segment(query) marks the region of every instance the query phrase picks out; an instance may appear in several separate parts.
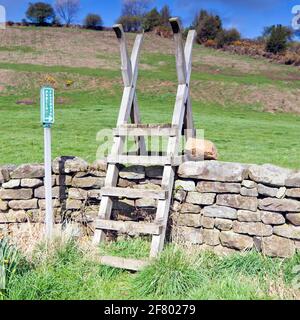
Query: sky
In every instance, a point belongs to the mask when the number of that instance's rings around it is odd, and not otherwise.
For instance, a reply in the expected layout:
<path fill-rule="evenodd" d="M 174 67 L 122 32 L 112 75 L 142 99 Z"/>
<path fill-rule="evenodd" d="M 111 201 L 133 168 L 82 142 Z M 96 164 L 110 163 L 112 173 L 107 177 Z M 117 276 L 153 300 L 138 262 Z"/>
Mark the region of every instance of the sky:
<path fill-rule="evenodd" d="M 160 9 L 165 3 L 170 6 L 173 16 L 180 16 L 185 26 L 189 26 L 198 10 L 203 8 L 220 15 L 226 28 L 235 27 L 242 33 L 243 37 L 252 38 L 259 36 L 265 26 L 276 24 L 281 24 L 290 26 L 293 16 L 291 12 L 294 5 L 300 5 L 300 0 L 153 0 L 151 6 Z M 105 26 L 112 26 L 121 13 L 122 0 L 81 0 L 81 8 L 76 22 L 81 23 L 87 13 L 99 13 L 104 21 Z M 0 0 L 0 4 L 6 8 L 7 14 L 7 20 L 20 21 L 25 17 L 25 13 L 29 2 L 38 2 L 34 0 Z M 55 0 L 38 0 L 52 4 Z"/>

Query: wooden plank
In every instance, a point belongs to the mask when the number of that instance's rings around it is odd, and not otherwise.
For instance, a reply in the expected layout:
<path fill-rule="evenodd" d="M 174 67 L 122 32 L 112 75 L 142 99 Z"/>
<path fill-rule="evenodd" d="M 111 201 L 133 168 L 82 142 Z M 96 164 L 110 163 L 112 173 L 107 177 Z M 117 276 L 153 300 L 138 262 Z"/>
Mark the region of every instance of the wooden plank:
<path fill-rule="evenodd" d="M 101 196 L 126 197 L 124 198 L 135 199 L 145 198 L 162 199 L 160 200 L 166 199 L 168 195 L 168 191 L 164 190 L 157 190 L 143 189 L 129 188 L 107 187 L 103 187 L 101 190 Z"/>
<path fill-rule="evenodd" d="M 163 228 L 160 235 L 153 235 L 152 239 L 150 255 L 150 258 L 154 258 L 158 256 L 158 254 L 162 251 L 164 244 L 169 213 L 170 210 L 171 196 L 166 199 L 167 200 L 162 200 L 158 201 L 158 205 L 157 209 L 156 218 L 157 221 L 161 221 Z M 168 188 L 170 196 L 172 193 L 174 183 L 175 171 L 174 167 L 170 166 L 165 166 L 164 170 L 162 182 L 162 187 Z"/>
<path fill-rule="evenodd" d="M 153 127 L 140 127 L 138 126 L 134 128 L 135 127 L 129 127 L 123 126 L 113 130 L 114 135 L 117 136 L 169 136 L 177 136 L 179 133 L 178 129 L 176 126 L 170 127 L 159 127 L 161 126 Z"/>
<path fill-rule="evenodd" d="M 171 18 L 170 21 L 171 26 L 174 34 L 174 38 L 176 46 L 176 59 L 177 73 L 179 84 L 185 84 L 187 75 L 186 70 L 186 63 L 184 50 L 182 32 L 182 27 L 179 18 L 175 17 L 177 18 Z"/>
<path fill-rule="evenodd" d="M 107 230 L 118 231 L 121 233 L 132 234 L 136 234 L 138 233 L 143 234 L 147 234 L 158 235 L 161 233 L 163 226 L 155 223 L 134 222 L 128 221 L 119 221 L 109 220 L 99 219 L 97 220 L 96 221 L 96 228 Z"/>
<path fill-rule="evenodd" d="M 132 259 L 128 259 L 119 257 L 109 256 L 101 256 L 100 259 L 100 263 L 111 267 L 125 269 L 133 271 L 138 271 L 144 268 L 150 263 L 149 261 Z"/>
<path fill-rule="evenodd" d="M 111 155 L 107 157 L 107 162 L 110 164 L 128 164 L 143 165 L 147 166 L 154 165 L 158 165 L 162 166 L 167 165 L 179 166 L 183 161 L 183 157 L 179 156 L 142 156 L 122 155 Z"/>
<path fill-rule="evenodd" d="M 140 47 L 136 46 L 134 57 L 134 61 L 132 63 L 128 57 L 127 45 L 126 44 L 125 34 L 121 25 L 115 25 L 114 29 L 119 40 L 122 63 L 122 75 L 125 88 L 124 87 L 122 101 L 117 122 L 117 126 L 128 122 L 135 97 L 135 85 L 132 85 L 132 79 L 137 79 L 138 73 L 138 60 L 140 52 Z M 114 164 L 110 164 L 109 163 L 105 181 L 105 186 L 108 187 L 116 186 L 119 174 L 119 168 Z M 99 217 L 103 219 L 109 219 L 112 211 L 112 200 L 107 196 L 103 196 L 99 208 Z M 125 140 L 125 137 L 115 137 L 111 153 L 116 155 L 122 153 Z M 105 233 L 101 230 L 95 230 L 93 239 L 93 243 L 96 244 L 105 240 Z M 142 39 L 139 37 L 135 44 L 141 44 Z M 134 69 L 131 68 L 133 64 Z"/>

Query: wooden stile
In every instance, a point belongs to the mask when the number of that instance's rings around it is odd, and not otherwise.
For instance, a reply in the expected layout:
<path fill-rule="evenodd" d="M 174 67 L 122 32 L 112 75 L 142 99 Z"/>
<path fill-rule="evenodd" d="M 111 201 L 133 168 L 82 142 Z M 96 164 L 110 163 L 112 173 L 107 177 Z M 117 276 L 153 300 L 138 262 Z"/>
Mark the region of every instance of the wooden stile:
<path fill-rule="evenodd" d="M 189 31 L 185 46 L 183 41 L 182 28 L 178 18 L 171 18 L 170 22 L 174 35 L 176 50 L 176 66 L 178 81 L 178 87 L 172 120 L 172 124 L 160 124 L 156 125 L 142 124 L 136 94 L 136 84 L 138 76 L 138 65 L 144 34 L 137 34 L 130 59 L 128 53 L 125 35 L 122 25 L 117 25 L 113 27 L 120 45 L 121 67 L 124 88 L 117 125 L 114 131 L 114 140 L 111 153 L 107 160 L 108 168 L 104 187 L 101 191 L 102 198 L 99 210 L 99 218 L 96 222 L 96 228 L 94 238 L 94 244 L 105 240 L 105 230 L 112 230 L 124 233 L 139 233 L 152 235 L 150 258 L 156 258 L 163 249 L 173 189 L 175 174 L 175 168 L 182 163 L 184 157 L 180 155 L 179 145 L 181 134 L 185 132 L 185 138 L 194 137 L 195 133 L 190 95 L 190 81 L 192 65 L 192 47 L 197 33 L 193 30 Z M 159 165 L 164 166 L 162 179 L 161 190 L 154 190 L 125 188 L 118 188 L 117 184 L 119 172 L 118 164 Z M 110 220 L 112 211 L 112 201 L 114 197 L 134 199 L 143 198 L 152 198 L 157 199 L 157 208 L 155 220 L 151 223 L 122 221 L 116 221 Z M 105 256 L 100 258 L 101 263 L 114 267 L 137 271 L 146 266 L 152 260 L 146 261 Z M 162 136 L 169 137 L 165 156 L 152 155 L 148 156 L 144 136 Z M 126 137 L 134 137 L 137 147 L 137 155 L 123 155 L 123 149 Z M 130 118 L 132 123 L 129 123 Z"/>

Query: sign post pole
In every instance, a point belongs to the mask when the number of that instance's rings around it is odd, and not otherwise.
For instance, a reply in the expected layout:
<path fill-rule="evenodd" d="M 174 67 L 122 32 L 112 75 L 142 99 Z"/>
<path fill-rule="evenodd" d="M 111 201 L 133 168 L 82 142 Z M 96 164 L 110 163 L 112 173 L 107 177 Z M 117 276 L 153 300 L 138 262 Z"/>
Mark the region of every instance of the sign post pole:
<path fill-rule="evenodd" d="M 43 125 L 44 129 L 44 157 L 45 177 L 44 181 L 45 193 L 45 205 L 46 210 L 45 223 L 45 231 L 47 240 L 51 240 L 53 236 L 53 230 L 54 222 L 52 202 L 52 171 L 51 148 L 51 127 L 54 122 L 54 89 L 49 87 L 43 87 L 41 90 L 41 121 Z"/>

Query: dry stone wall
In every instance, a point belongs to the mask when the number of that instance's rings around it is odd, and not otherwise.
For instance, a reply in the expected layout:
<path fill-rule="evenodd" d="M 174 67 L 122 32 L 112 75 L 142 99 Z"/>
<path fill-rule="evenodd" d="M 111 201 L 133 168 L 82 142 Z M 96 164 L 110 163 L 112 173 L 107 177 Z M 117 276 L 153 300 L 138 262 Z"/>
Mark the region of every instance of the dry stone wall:
<path fill-rule="evenodd" d="M 228 253 L 247 250 L 254 248 L 269 256 L 283 258 L 292 256 L 300 247 L 300 172 L 281 168 L 271 165 L 251 165 L 213 161 L 186 162 L 178 168 L 170 217 L 170 240 L 211 250 L 217 253 Z M 53 205 L 57 224 L 70 220 L 93 227 L 93 222 L 96 217 L 101 199 L 100 192 L 105 180 L 106 166 L 105 161 L 96 161 L 92 165 L 77 157 L 63 157 L 53 160 Z M 9 165 L 0 167 L 0 234 L 8 234 L 27 223 L 38 224 L 44 222 L 45 196 L 43 183 L 44 169 L 42 164 L 28 164 L 19 166 Z M 129 167 L 120 167 L 118 186 L 122 187 L 160 189 L 163 168 L 155 166 L 148 167 L 133 166 Z M 153 220 L 157 203 L 154 199 L 118 199 L 113 203 L 113 218 L 118 220 L 147 221 Z"/>

